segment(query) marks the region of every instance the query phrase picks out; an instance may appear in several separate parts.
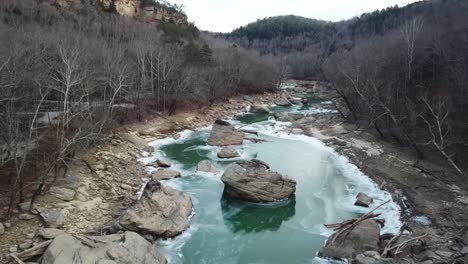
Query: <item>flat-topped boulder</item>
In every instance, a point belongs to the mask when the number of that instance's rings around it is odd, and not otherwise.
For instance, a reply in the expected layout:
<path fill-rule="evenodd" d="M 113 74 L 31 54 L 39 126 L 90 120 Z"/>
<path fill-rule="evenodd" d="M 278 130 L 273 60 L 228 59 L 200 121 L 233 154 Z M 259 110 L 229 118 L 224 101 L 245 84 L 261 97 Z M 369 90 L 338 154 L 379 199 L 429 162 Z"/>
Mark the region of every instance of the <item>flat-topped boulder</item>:
<path fill-rule="evenodd" d="M 223 147 L 217 154 L 218 158 L 222 158 L 224 159 L 231 158 L 235 158 L 240 156 L 240 155 L 237 149 L 233 146 L 226 146 L 228 147 Z"/>
<path fill-rule="evenodd" d="M 179 235 L 189 227 L 190 223 L 189 218 L 192 213 L 192 201 L 189 195 L 164 186 L 159 181 L 150 181 L 143 192 L 142 198 L 127 209 L 125 213 L 118 219 L 117 226 L 120 229 L 136 232 L 140 234 L 147 234 L 157 238 L 162 237 L 173 237 Z"/>
<path fill-rule="evenodd" d="M 226 198 L 250 202 L 256 202 L 265 203 L 283 200 L 291 197 L 294 195 L 296 188 L 296 183 L 293 179 L 270 170 L 269 166 L 264 162 L 257 160 L 252 160 L 250 161 L 239 161 L 232 164 L 226 169 L 221 179 L 225 185 L 224 194 Z"/>
<path fill-rule="evenodd" d="M 57 236 L 49 246 L 43 255 L 42 264 L 60 264 L 69 263 L 92 264 L 101 263 L 124 264 L 132 263 L 137 264 L 166 264 L 167 260 L 152 244 L 136 233 L 129 232 L 105 236 L 93 237 L 75 236 L 68 234 L 62 234 Z"/>
<path fill-rule="evenodd" d="M 225 121 L 221 120 L 216 120 L 211 131 L 208 141 L 208 144 L 212 146 L 219 146 L 240 145 L 243 143 L 244 137 L 244 133 L 241 131 L 235 128 L 229 123 Z"/>

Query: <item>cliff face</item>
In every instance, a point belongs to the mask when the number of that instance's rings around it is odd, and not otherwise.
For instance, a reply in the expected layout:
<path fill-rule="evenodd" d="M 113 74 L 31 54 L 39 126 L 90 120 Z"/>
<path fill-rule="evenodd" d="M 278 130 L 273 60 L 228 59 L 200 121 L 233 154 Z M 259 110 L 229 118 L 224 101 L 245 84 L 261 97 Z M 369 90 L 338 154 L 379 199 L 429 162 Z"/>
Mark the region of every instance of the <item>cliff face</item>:
<path fill-rule="evenodd" d="M 144 21 L 148 23 L 156 23 L 164 21 L 172 21 L 178 24 L 187 23 L 187 16 L 182 13 L 172 9 L 169 7 L 165 7 L 161 5 L 148 3 L 148 0 L 144 5 L 141 0 L 98 0 L 102 8 L 106 10 L 114 10 L 119 14 L 123 16 L 132 17 Z"/>
<path fill-rule="evenodd" d="M 117 13 L 122 16 L 130 17 L 149 23 L 156 24 L 163 21 L 172 21 L 177 24 L 187 23 L 187 16 L 173 8 L 158 4 L 148 0 L 96 0 L 96 2 L 103 10 Z M 60 7 L 75 6 L 80 4 L 82 0 L 49 0 L 49 2 L 54 3 Z"/>

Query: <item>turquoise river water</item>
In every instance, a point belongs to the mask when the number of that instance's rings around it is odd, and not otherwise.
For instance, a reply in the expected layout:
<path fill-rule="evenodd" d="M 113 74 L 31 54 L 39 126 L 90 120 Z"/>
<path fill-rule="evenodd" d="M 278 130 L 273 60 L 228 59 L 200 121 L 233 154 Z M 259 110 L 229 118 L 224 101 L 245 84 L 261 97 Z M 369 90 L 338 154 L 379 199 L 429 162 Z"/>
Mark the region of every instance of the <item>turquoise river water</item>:
<path fill-rule="evenodd" d="M 172 162 L 176 169 L 182 171 L 183 177 L 163 182 L 167 185 L 190 194 L 195 205 L 190 229 L 175 239 L 159 242 L 159 246 L 171 264 L 279 264 L 332 263 L 331 261 L 317 258 L 316 254 L 332 233 L 322 225 L 360 216 L 370 209 L 354 206 L 356 193 L 363 191 L 375 199 L 374 206 L 391 199 L 390 194 L 382 191 L 343 156 L 338 154 L 318 140 L 302 135 L 292 135 L 282 132 L 289 124 L 277 122 L 266 114 L 246 114 L 228 121 L 235 125 L 259 131 L 259 138 L 267 141 L 262 143 L 253 143 L 247 140 L 238 148 L 242 155 L 239 159 L 219 160 L 216 155 L 220 148 L 206 145 L 210 129 L 206 128 L 194 132 L 186 131 L 181 133 L 181 138 L 177 140 L 170 138 L 156 141 L 151 144 L 158 150 L 154 156 L 148 156 L 142 161 L 150 162 L 160 157 Z M 272 169 L 297 180 L 297 189 L 295 197 L 287 201 L 265 205 L 226 201 L 222 197 L 224 186 L 220 179 L 224 169 L 234 160 L 257 158 L 268 163 Z M 382 232 L 397 232 L 400 227 L 398 204 L 390 203 L 378 210 L 386 220 L 386 225 Z M 318 103 L 311 106 L 274 107 L 272 111 L 301 112 L 307 114 L 313 114 L 324 111 Z M 220 169 L 220 173 L 213 174 L 195 172 L 197 163 L 208 158 Z"/>

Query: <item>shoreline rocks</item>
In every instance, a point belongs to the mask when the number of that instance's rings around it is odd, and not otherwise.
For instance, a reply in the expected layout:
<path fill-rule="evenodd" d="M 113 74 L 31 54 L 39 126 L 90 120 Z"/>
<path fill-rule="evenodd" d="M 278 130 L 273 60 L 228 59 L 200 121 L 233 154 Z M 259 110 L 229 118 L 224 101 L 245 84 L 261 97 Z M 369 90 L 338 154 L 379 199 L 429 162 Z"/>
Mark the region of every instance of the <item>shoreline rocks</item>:
<path fill-rule="evenodd" d="M 166 160 L 157 159 L 155 163 L 156 163 L 158 167 L 164 168 L 168 168 L 172 166 L 169 162 L 165 161 Z"/>
<path fill-rule="evenodd" d="M 41 264 L 47 264 L 76 263 L 77 259 L 82 264 L 108 263 L 109 264 L 125 264 L 129 263 L 140 264 L 166 264 L 167 260 L 152 244 L 139 235 L 133 232 L 126 232 L 122 234 L 94 237 L 88 237 L 80 236 L 80 240 L 75 236 L 68 234 L 63 234 L 56 237 L 45 252 Z"/>
<path fill-rule="evenodd" d="M 192 213 L 192 201 L 189 195 L 164 186 L 159 181 L 150 181 L 143 192 L 142 198 L 127 209 L 125 213 L 118 219 L 117 226 L 120 229 L 136 232 L 143 235 L 147 234 L 157 238 L 162 237 L 174 237 L 180 234 L 190 226 L 189 218 Z"/>
<path fill-rule="evenodd" d="M 267 164 L 258 160 L 253 160 L 249 161 L 239 161 L 230 165 L 225 171 L 221 179 L 225 185 L 224 194 L 226 198 L 250 202 L 258 202 L 263 203 L 274 202 L 286 199 L 292 197 L 296 190 L 296 182 L 292 179 L 270 170 Z"/>
<path fill-rule="evenodd" d="M 240 131 L 235 128 L 229 123 L 225 121 L 217 119 L 213 125 L 212 130 L 208 139 L 208 144 L 212 146 L 219 146 L 240 145 L 243 143 L 244 137 L 244 132 Z"/>
<path fill-rule="evenodd" d="M 154 171 L 151 174 L 152 179 L 157 181 L 162 180 L 169 180 L 175 178 L 181 177 L 181 173 L 179 171 L 168 169 L 162 169 Z"/>

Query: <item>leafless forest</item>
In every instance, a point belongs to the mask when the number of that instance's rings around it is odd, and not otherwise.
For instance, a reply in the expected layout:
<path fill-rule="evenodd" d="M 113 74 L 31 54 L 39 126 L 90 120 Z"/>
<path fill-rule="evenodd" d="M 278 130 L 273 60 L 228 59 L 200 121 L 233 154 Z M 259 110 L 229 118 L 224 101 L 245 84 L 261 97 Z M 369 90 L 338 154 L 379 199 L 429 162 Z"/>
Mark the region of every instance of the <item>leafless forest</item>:
<path fill-rule="evenodd" d="M 274 54 L 288 66 L 292 77 L 300 79 L 312 78 L 328 81 L 339 96 L 337 100 L 341 113 L 348 119 L 374 131 L 386 140 L 412 149 L 420 159 L 447 166 L 451 169 L 441 173 L 445 175 L 451 174 L 464 175 L 467 163 L 467 150 L 468 48 L 468 21 L 466 17 L 468 10 L 468 2 L 461 0 L 432 0 L 417 2 L 404 7 L 391 7 L 362 15 L 352 19 L 335 23 L 292 16 L 265 18 L 222 36 L 232 41 L 236 41 L 245 47 L 257 49 L 263 54 Z"/>
<path fill-rule="evenodd" d="M 284 73 L 272 56 L 260 56 L 258 52 L 247 50 L 201 33 L 191 24 L 177 26 L 168 22 L 157 27 L 99 10 L 93 0 L 71 8 L 60 8 L 47 1 L 25 0 L 1 0 L 0 8 L 0 187 L 1 205 L 9 207 L 5 213 L 9 214 L 17 202 L 23 201 L 26 193 L 39 193 L 43 185 L 66 173 L 67 165 L 79 150 L 98 140 L 110 129 L 122 122 L 138 120 L 143 113 L 156 111 L 170 114 L 180 107 L 194 106 L 208 103 L 214 99 L 240 93 L 254 93 L 276 88 Z"/>

